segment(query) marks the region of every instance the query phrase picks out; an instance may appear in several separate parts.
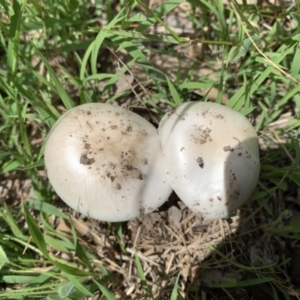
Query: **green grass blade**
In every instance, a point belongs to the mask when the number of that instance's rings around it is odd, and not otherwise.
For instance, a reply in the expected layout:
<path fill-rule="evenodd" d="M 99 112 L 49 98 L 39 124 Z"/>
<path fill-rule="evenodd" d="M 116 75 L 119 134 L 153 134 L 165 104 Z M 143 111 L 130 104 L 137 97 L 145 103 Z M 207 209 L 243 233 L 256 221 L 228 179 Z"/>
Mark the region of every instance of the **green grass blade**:
<path fill-rule="evenodd" d="M 51 204 L 40 200 L 28 200 L 27 203 L 27 207 L 30 208 L 40 211 L 47 214 L 52 215 L 66 219 L 69 219 L 69 216 L 64 213 L 59 209 Z"/>
<path fill-rule="evenodd" d="M 70 283 L 72 283 L 77 290 L 81 292 L 85 295 L 88 296 L 93 297 L 93 294 L 82 284 L 72 275 L 69 273 L 65 273 L 65 275 L 68 279 Z"/>
<path fill-rule="evenodd" d="M 168 85 L 170 91 L 173 99 L 174 103 L 176 106 L 180 104 L 182 101 L 179 94 L 176 89 L 174 85 L 168 76 L 166 76 L 166 78 Z"/>
<path fill-rule="evenodd" d="M 33 46 L 36 52 L 44 64 L 46 68 L 49 73 L 51 79 L 53 83 L 52 88 L 54 88 L 54 90 L 61 99 L 64 105 L 68 110 L 74 107 L 74 102 L 70 97 L 66 91 L 63 87 L 59 79 L 53 69 L 50 65 L 48 61 L 33 43 Z"/>
<path fill-rule="evenodd" d="M 138 32 L 143 32 L 147 29 L 153 24 L 157 21 L 157 18 L 161 18 L 160 19 L 179 5 L 185 1 L 182 0 L 169 0 L 163 3 L 159 6 L 151 13 L 151 17 L 149 17 L 138 26 L 136 30 Z M 175 40 L 179 41 L 176 39 L 175 39 Z M 156 19 L 155 17 L 156 15 Z"/>
<path fill-rule="evenodd" d="M 9 69 L 11 75 L 15 73 L 16 72 L 18 57 L 18 53 L 20 37 L 20 31 L 22 16 L 23 6 L 21 5 L 21 1 L 13 1 L 13 12 L 12 16 L 11 14 L 9 35 L 7 53 L 7 65 Z"/>
<path fill-rule="evenodd" d="M 105 287 L 101 284 L 95 281 L 95 283 L 99 288 L 102 293 L 106 298 L 108 300 L 117 300 L 117 298 Z"/>
<path fill-rule="evenodd" d="M 240 287 L 244 287 L 256 285 L 266 283 L 275 281 L 274 280 L 274 278 L 264 277 L 266 278 L 259 278 L 246 280 L 240 281 L 230 278 L 224 278 L 222 279 L 226 282 L 218 284 L 214 284 L 210 285 L 210 287 L 215 288 L 227 288 Z"/>
<path fill-rule="evenodd" d="M 176 278 L 176 280 L 171 294 L 171 298 L 169 299 L 174 300 L 184 300 L 184 299 L 181 295 L 179 291 L 178 293 L 178 284 L 180 276 L 180 273 L 179 273 Z"/>
<path fill-rule="evenodd" d="M 134 254 L 135 257 L 135 261 L 139 277 L 140 278 L 142 287 L 147 294 L 152 298 L 150 299 L 154 299 L 153 296 L 151 289 L 148 285 L 147 282 L 142 266 L 139 258 L 137 252 L 136 254 L 136 250 Z"/>
<path fill-rule="evenodd" d="M 50 256 L 49 255 L 44 237 L 35 220 L 29 211 L 26 204 L 23 204 L 23 209 L 26 221 L 33 240 L 37 246 L 40 251 L 41 251 L 46 258 L 50 260 Z"/>
<path fill-rule="evenodd" d="M 104 27 L 97 35 L 95 39 L 89 46 L 85 53 L 84 57 L 83 57 L 80 69 L 80 78 L 83 82 L 86 76 L 87 64 L 90 57 L 91 57 L 91 62 L 92 73 L 93 75 L 97 74 L 97 69 L 96 69 L 99 50 L 103 42 L 107 35 L 107 30 L 111 29 L 114 25 L 121 21 L 125 17 L 121 15 L 123 14 L 124 9 L 122 9 L 109 24 Z"/>
<path fill-rule="evenodd" d="M 109 24 L 104 27 L 104 30 L 100 31 L 93 43 L 93 46 L 91 50 L 91 66 L 92 74 L 94 75 L 98 73 L 97 70 L 97 62 L 98 58 L 99 50 L 103 42 L 107 35 L 107 33 L 106 31 L 111 29 L 113 26 L 122 21 L 124 17 L 123 14 L 124 9 L 121 9 L 117 15 L 115 17 Z"/>
<path fill-rule="evenodd" d="M 9 260 L 5 252 L 1 246 L 0 247 L 0 271 L 8 262 L 9 264 Z"/>

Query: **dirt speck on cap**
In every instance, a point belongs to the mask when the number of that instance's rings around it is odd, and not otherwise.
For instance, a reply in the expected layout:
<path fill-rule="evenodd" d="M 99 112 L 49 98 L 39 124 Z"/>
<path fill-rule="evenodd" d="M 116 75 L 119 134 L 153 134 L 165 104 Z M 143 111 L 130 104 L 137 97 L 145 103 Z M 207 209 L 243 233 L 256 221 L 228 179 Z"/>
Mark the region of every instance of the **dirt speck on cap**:
<path fill-rule="evenodd" d="M 87 143 L 85 143 L 84 148 L 85 149 L 89 150 L 91 148 L 91 144 Z"/>
<path fill-rule="evenodd" d="M 221 114 L 219 114 L 215 116 L 216 118 L 220 119 L 224 119 L 224 116 Z"/>
<path fill-rule="evenodd" d="M 204 167 L 204 161 L 202 157 L 198 157 L 197 159 L 197 163 L 201 169 L 202 168 Z"/>
<path fill-rule="evenodd" d="M 234 147 L 233 149 L 232 147 L 228 145 L 229 146 L 224 146 L 223 149 L 225 152 L 233 152 L 234 151 Z"/>
<path fill-rule="evenodd" d="M 80 164 L 85 165 L 90 165 L 94 163 L 95 161 L 95 159 L 94 158 L 90 158 L 86 155 L 88 154 L 81 154 L 80 159 Z"/>
<path fill-rule="evenodd" d="M 211 135 L 210 134 L 212 130 L 211 129 L 207 127 L 201 126 L 195 124 L 194 126 L 195 130 L 196 133 L 192 135 L 191 136 L 195 143 L 198 144 L 204 144 L 212 141 Z"/>

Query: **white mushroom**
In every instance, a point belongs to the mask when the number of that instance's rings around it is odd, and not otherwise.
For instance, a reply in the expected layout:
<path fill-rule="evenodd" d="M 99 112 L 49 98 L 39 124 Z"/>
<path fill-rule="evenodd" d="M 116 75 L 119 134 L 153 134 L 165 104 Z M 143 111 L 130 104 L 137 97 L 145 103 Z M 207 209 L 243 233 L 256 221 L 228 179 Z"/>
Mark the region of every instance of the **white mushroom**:
<path fill-rule="evenodd" d="M 158 130 L 162 145 L 164 167 L 168 181 L 181 200 L 196 213 L 201 213 L 204 219 L 216 219 L 226 217 L 244 203 L 250 196 L 257 184 L 260 169 L 258 141 L 256 133 L 247 119 L 237 112 L 220 104 L 201 102 L 188 102 L 177 107 L 174 111 L 167 114 L 162 119 Z"/>
<path fill-rule="evenodd" d="M 107 104 L 93 103 L 75 107 L 62 116 L 54 126 L 49 135 L 45 150 L 45 163 L 48 177 L 54 189 L 64 202 L 74 209 L 86 215 L 99 220 L 116 222 L 128 220 L 153 211 L 166 201 L 172 190 L 165 178 L 162 163 L 162 155 L 161 146 L 156 128 L 140 116 L 125 109 Z"/>

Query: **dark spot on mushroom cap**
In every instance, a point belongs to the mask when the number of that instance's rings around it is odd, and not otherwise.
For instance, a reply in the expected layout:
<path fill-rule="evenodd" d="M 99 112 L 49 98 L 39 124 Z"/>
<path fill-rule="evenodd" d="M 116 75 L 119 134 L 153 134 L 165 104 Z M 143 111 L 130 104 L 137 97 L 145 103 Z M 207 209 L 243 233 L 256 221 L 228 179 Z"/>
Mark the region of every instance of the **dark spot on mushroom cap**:
<path fill-rule="evenodd" d="M 91 146 L 89 143 L 85 143 L 84 148 L 85 149 L 89 150 Z"/>
<path fill-rule="evenodd" d="M 221 114 L 216 115 L 215 117 L 220 119 L 224 119 L 224 116 Z"/>
<path fill-rule="evenodd" d="M 166 114 L 168 117 L 169 117 L 176 112 L 176 109 L 169 109 Z"/>
<path fill-rule="evenodd" d="M 127 170 L 126 175 L 124 171 L 123 174 L 123 175 L 130 176 L 132 178 L 138 179 L 139 180 L 143 180 L 143 175 L 141 171 L 137 168 L 132 165 L 126 164 L 128 165 L 124 165 L 123 171 Z"/>
<path fill-rule="evenodd" d="M 228 201 L 224 204 L 226 205 L 230 205 L 228 204 L 232 203 L 238 199 L 240 195 L 240 191 L 238 190 L 233 190 L 231 189 L 227 192 L 228 196 Z"/>
<path fill-rule="evenodd" d="M 197 159 L 197 163 L 201 169 L 202 168 L 204 167 L 204 162 L 202 157 L 198 157 Z"/>
<path fill-rule="evenodd" d="M 85 165 L 90 165 L 94 163 L 95 161 L 95 159 L 93 158 L 88 158 L 87 154 L 81 154 L 80 160 L 80 164 Z"/>
<path fill-rule="evenodd" d="M 178 115 L 178 117 L 180 121 L 184 121 L 185 119 L 186 114 L 181 114 L 183 115 Z"/>
<path fill-rule="evenodd" d="M 141 130 L 140 132 L 141 136 L 147 136 L 148 134 L 149 133 L 145 130 Z"/>
<path fill-rule="evenodd" d="M 113 171 L 116 167 L 116 164 L 115 164 L 111 162 L 109 164 L 109 169 L 110 167 Z"/>
<path fill-rule="evenodd" d="M 204 126 L 200 126 L 196 124 L 194 124 L 193 127 L 195 128 L 194 132 L 196 133 L 191 135 L 191 136 L 196 144 L 204 144 L 208 142 L 212 141 L 211 135 L 210 134 L 212 130 L 210 128 L 206 127 L 204 129 Z"/>
<path fill-rule="evenodd" d="M 206 109 L 202 111 L 202 116 L 205 117 L 207 116 L 205 115 L 209 113 L 209 109 Z"/>
<path fill-rule="evenodd" d="M 228 146 L 223 147 L 223 150 L 226 152 L 233 152 L 234 150 L 234 148 L 233 148 L 228 145 Z"/>
<path fill-rule="evenodd" d="M 121 190 L 121 188 L 122 188 L 120 183 L 116 183 L 116 188 L 117 190 Z"/>
<path fill-rule="evenodd" d="M 91 130 L 95 130 L 94 129 L 88 120 L 86 123 Z"/>
<path fill-rule="evenodd" d="M 142 207 L 139 209 L 140 215 L 144 215 L 145 213 L 145 209 L 146 208 Z"/>

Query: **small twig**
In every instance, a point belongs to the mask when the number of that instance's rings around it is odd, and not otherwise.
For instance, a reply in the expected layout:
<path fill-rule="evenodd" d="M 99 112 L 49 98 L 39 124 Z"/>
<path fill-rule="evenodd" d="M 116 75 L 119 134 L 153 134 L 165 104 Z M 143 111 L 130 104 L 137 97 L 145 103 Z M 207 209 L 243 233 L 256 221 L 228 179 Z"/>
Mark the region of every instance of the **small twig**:
<path fill-rule="evenodd" d="M 292 162 L 293 163 L 295 162 L 294 158 L 292 156 L 285 146 L 280 140 L 280 139 L 275 130 L 271 130 L 272 133 L 275 137 L 277 141 L 277 142 L 282 148 L 286 154 L 290 159 Z"/>
<path fill-rule="evenodd" d="M 140 235 L 141 229 L 141 225 L 140 225 L 137 230 L 137 231 L 134 242 L 133 247 L 133 249 L 136 249 L 137 242 Z M 132 278 L 131 277 L 132 269 L 133 260 L 131 260 L 130 263 L 128 273 L 128 279 Z M 131 258 L 135 257 L 134 256 L 134 250 L 131 254 Z M 126 250 L 127 252 L 127 249 Z"/>
<path fill-rule="evenodd" d="M 140 259 L 141 260 L 149 263 L 158 267 L 160 267 L 160 265 L 152 260 L 146 257 L 140 252 L 136 252 L 137 255 Z M 133 256 L 134 256 L 135 251 L 129 248 L 126 248 L 126 251 L 129 253 Z"/>
<path fill-rule="evenodd" d="M 169 274 L 170 269 L 173 262 L 175 256 L 174 252 L 172 252 L 168 263 L 167 265 L 166 272 L 165 270 L 166 274 Z"/>

